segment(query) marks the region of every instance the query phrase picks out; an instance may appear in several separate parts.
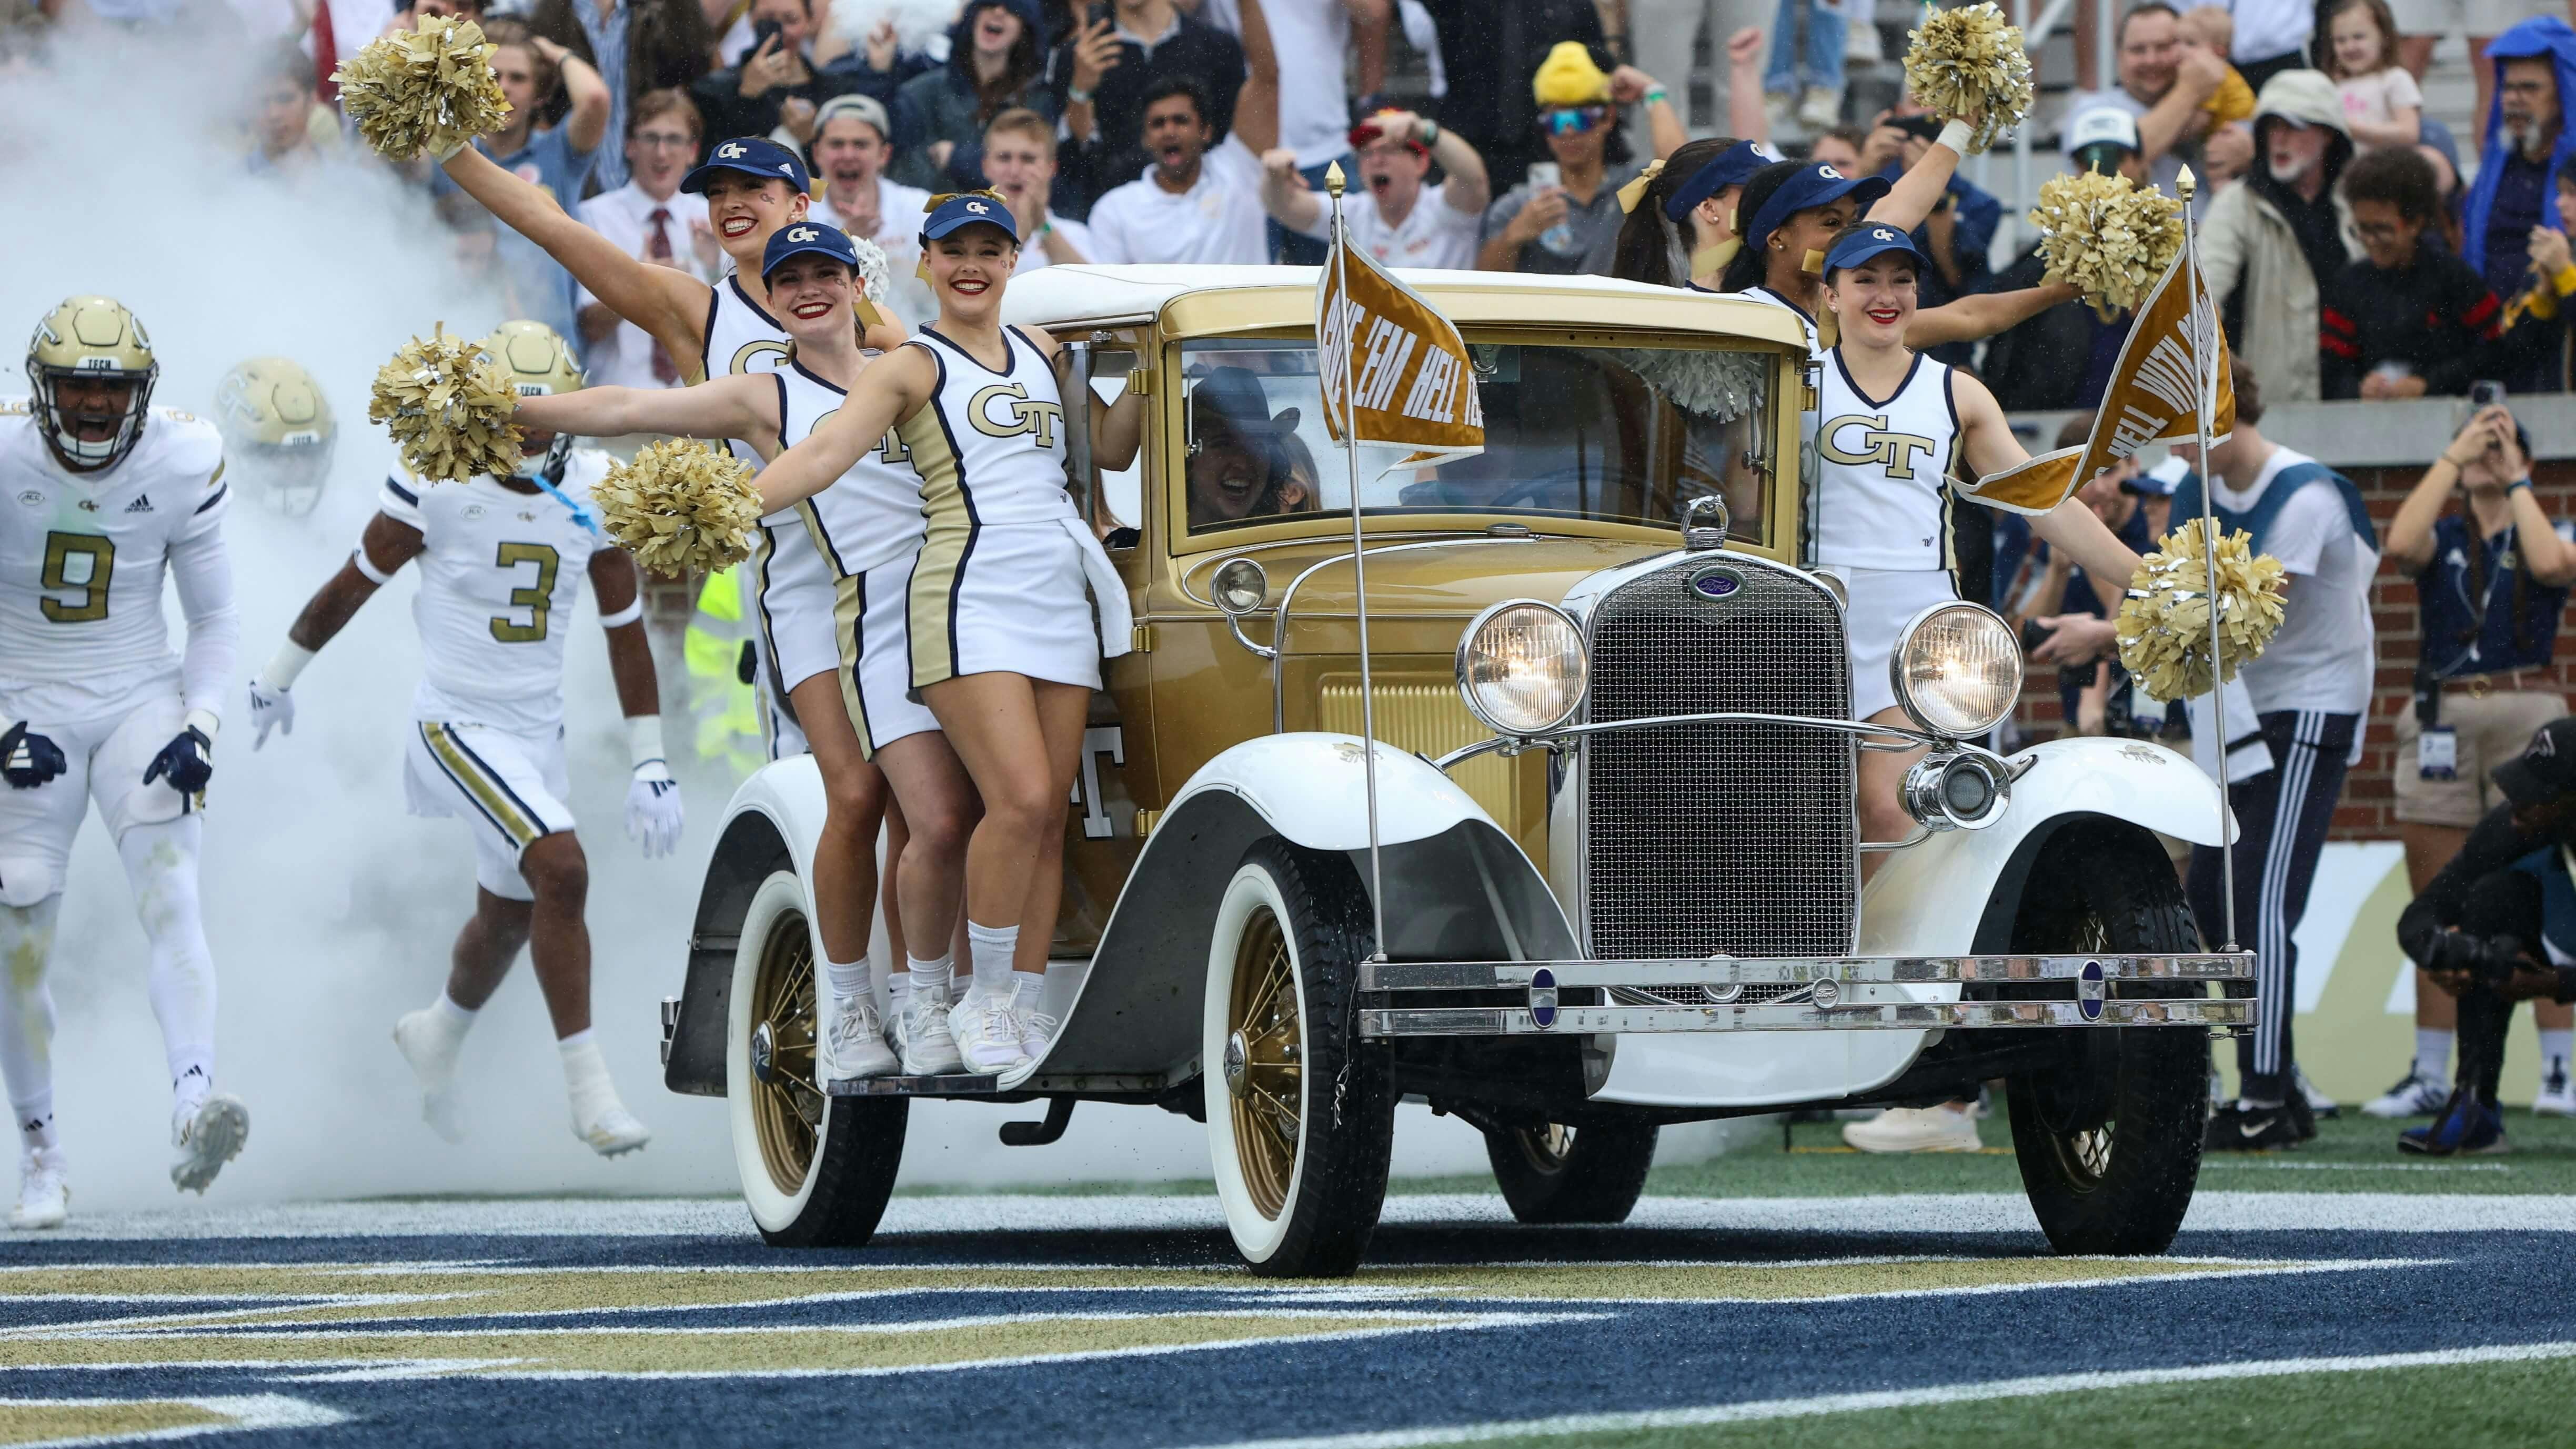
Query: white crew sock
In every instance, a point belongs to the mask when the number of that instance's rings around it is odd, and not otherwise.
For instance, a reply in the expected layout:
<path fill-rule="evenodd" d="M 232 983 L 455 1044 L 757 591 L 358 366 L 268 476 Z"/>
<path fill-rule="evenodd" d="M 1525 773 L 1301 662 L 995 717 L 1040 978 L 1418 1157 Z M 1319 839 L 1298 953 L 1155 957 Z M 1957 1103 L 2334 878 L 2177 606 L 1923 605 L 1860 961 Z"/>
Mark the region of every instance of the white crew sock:
<path fill-rule="evenodd" d="M 2543 1063 L 2542 1069 L 2544 1078 L 2554 1075 L 2564 1076 L 2569 1068 L 2571 1048 L 2576 1048 L 2576 1031 L 2561 1029 L 2538 1031 L 2538 1040 Z"/>
<path fill-rule="evenodd" d="M 871 996 L 873 988 L 869 963 L 863 954 L 857 961 L 848 963 L 827 961 L 827 972 L 831 994 L 836 1008 L 838 1003 Z"/>
<path fill-rule="evenodd" d="M 2416 1045 L 2413 1072 L 2420 1079 L 2432 1082 L 2447 1082 L 2450 1078 L 2450 1064 L 2455 1036 L 2454 1030 L 2418 1027 L 2415 1032 Z"/>
<path fill-rule="evenodd" d="M 54 1126 L 54 1114 L 51 1091 L 47 1090 L 38 1099 L 27 1101 L 13 1101 L 12 1105 L 23 1147 L 30 1150 L 50 1149 L 59 1145 Z"/>
<path fill-rule="evenodd" d="M 1065 1021 L 1087 975 L 1089 962 L 1077 959 L 1050 959 L 1044 974 L 1044 986 L 1038 1001 L 1038 1011 L 1061 1023 Z"/>
<path fill-rule="evenodd" d="M 896 1001 L 898 1010 L 906 1009 L 911 999 L 917 996 L 927 1002 L 946 1003 L 951 1000 L 954 976 L 953 957 L 947 956 L 928 961 L 907 955 L 907 969 L 898 979 Z"/>
<path fill-rule="evenodd" d="M 1012 1002 L 1016 1010 L 1026 1011 L 1039 1009 L 1047 976 L 1043 973 L 1014 971 L 1011 975 Z"/>
<path fill-rule="evenodd" d="M 989 927 L 969 921 L 968 931 L 970 940 L 972 981 L 971 992 L 978 995 L 998 995 L 1007 1001 L 1012 991 L 1012 964 L 1019 936 L 1019 926 Z"/>
<path fill-rule="evenodd" d="M 587 1029 L 559 1039 L 558 1044 L 575 1123 L 585 1127 L 595 1123 L 608 1110 L 622 1105 L 592 1030 Z"/>

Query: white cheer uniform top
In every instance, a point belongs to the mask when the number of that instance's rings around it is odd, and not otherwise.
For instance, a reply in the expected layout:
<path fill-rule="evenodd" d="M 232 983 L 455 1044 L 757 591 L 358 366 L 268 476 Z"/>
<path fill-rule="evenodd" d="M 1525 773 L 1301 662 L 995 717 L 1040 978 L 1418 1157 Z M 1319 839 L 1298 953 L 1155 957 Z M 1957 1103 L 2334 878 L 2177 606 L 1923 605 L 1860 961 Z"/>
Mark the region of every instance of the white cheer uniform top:
<path fill-rule="evenodd" d="M 1047 357 L 1014 326 L 1001 329 L 1009 359 L 1006 372 L 996 373 L 928 325 L 904 345 L 922 347 L 938 368 L 938 381 L 925 405 L 897 426 L 917 469 L 921 510 L 931 530 L 1055 525 L 1073 537 L 1099 608 L 1104 654 L 1113 658 L 1129 649 L 1133 622 L 1125 587 L 1067 490 L 1067 427 L 1089 425 L 1088 412 L 1068 415 Z"/>
<path fill-rule="evenodd" d="M 920 547 L 925 531 L 920 480 L 900 433 L 891 429 L 878 445 L 829 486 L 794 507 L 837 576 L 848 578 L 912 553 Z M 800 443 L 843 405 L 845 390 L 794 363 L 773 374 L 779 386 L 781 450 Z"/>
<path fill-rule="evenodd" d="M 1803 307 L 1765 286 L 1756 285 L 1740 292 L 1723 294 L 1787 311 L 1799 320 L 1803 328 L 1810 355 L 1821 355 L 1817 322 Z"/>
<path fill-rule="evenodd" d="M 389 478 L 379 502 L 382 513 L 421 532 L 425 546 L 418 558 L 421 583 L 412 604 L 425 666 L 413 699 L 417 721 L 482 724 L 525 735 L 553 735 L 563 724 L 564 636 L 593 552 L 609 545 L 553 495 L 513 491 L 487 475 L 462 483 L 423 483 L 408 477 Z M 589 496 L 614 461 L 603 451 L 576 448 L 568 456 L 559 492 L 597 519 Z"/>
<path fill-rule="evenodd" d="M 1815 458 L 1812 493 L 1817 536 L 1816 562 L 1823 566 L 1884 571 L 1937 571 L 1950 569 L 1950 476 L 1960 443 L 1950 367 L 1917 354 L 1906 376 L 1886 399 L 1871 398 L 1853 382 L 1839 346 L 1823 355 L 1817 413 L 1808 416 L 1806 446 Z"/>
<path fill-rule="evenodd" d="M 17 716 L 69 721 L 91 716 L 157 676 L 179 677 L 181 662 L 172 650 L 163 609 L 164 575 L 196 555 L 221 573 L 220 520 L 229 507 L 220 435 L 212 424 L 173 409 L 153 408 L 132 450 L 103 473 L 66 470 L 49 447 L 28 398 L 0 399 L 0 694 Z M 220 711 L 230 665 L 228 649 L 220 678 L 200 681 L 191 667 L 187 704 Z M 220 580 L 224 606 L 229 607 L 229 575 Z"/>

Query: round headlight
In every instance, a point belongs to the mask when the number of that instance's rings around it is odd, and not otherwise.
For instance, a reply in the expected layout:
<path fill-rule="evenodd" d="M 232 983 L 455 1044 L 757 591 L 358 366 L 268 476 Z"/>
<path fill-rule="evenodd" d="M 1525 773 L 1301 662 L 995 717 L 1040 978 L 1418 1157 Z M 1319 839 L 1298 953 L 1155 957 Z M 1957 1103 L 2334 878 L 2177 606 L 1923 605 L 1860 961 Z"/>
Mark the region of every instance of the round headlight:
<path fill-rule="evenodd" d="M 1220 565 L 1214 573 L 1211 585 L 1211 596 L 1221 610 L 1230 615 L 1243 615 L 1260 608 L 1265 600 L 1267 588 L 1266 573 L 1258 563 L 1248 558 L 1234 558 Z"/>
<path fill-rule="evenodd" d="M 2000 723 L 2014 708 L 2023 682 L 2023 666 L 2018 642 L 2002 619 L 1983 607 L 1966 603 L 1948 603 L 1923 610 L 1900 632 L 1890 666 L 1893 690 L 1901 706 L 1925 730 L 1955 739 L 1982 735 Z"/>
<path fill-rule="evenodd" d="M 1572 716 L 1581 704 L 1589 676 L 1580 630 L 1563 612 L 1546 604 L 1523 600 L 1492 605 L 1469 624 L 1458 647 L 1456 666 L 1460 692 L 1471 713 L 1502 735 L 1528 735 L 1551 729 Z"/>

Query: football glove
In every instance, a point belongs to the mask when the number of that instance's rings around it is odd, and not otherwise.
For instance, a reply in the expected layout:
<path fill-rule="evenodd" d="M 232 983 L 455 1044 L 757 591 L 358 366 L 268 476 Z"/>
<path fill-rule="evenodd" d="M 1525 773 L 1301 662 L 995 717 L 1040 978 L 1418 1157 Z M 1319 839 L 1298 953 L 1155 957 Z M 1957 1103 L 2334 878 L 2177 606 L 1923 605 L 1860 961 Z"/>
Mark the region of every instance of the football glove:
<path fill-rule="evenodd" d="M 290 690 L 281 686 L 273 686 L 254 676 L 248 687 L 251 720 L 258 730 L 253 743 L 254 752 L 263 746 L 271 730 L 275 729 L 284 735 L 291 735 L 295 717 L 295 709 Z"/>
<path fill-rule="evenodd" d="M 204 790 L 211 777 L 213 766 L 211 760 L 212 743 L 210 737 L 194 726 L 189 726 L 176 736 L 154 757 L 143 776 L 146 785 L 162 779 L 183 796 L 194 797 Z"/>
<path fill-rule="evenodd" d="M 0 737 L 0 773 L 14 789 L 29 789 L 39 787 L 65 772 L 69 765 L 61 749 L 46 736 L 29 731 L 26 722 L 13 723 Z"/>
<path fill-rule="evenodd" d="M 626 833 L 640 844 L 648 858 L 669 854 L 675 849 L 683 829 L 683 808 L 678 786 L 662 759 L 649 759 L 635 766 L 630 784 L 626 813 Z"/>

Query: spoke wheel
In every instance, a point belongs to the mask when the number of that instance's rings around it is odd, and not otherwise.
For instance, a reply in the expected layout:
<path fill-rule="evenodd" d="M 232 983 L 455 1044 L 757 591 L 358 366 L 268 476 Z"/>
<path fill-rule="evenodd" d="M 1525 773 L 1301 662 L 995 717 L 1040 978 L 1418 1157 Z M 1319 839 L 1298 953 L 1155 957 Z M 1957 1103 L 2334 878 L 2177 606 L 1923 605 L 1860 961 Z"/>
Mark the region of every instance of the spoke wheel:
<path fill-rule="evenodd" d="M 1297 986 L 1284 933 L 1276 914 L 1263 905 L 1248 918 L 1238 949 L 1229 1009 L 1228 1047 L 1223 1069 L 1227 1076 L 1238 1161 L 1249 1194 L 1262 1216 L 1275 1220 L 1285 1206 L 1296 1163 L 1303 1095 L 1301 1078 L 1303 1046 Z"/>
<path fill-rule="evenodd" d="M 1488 1155 L 1498 1184 L 1517 1221 L 1536 1224 L 1611 1223 L 1625 1221 L 1642 1193 L 1660 1132 L 1654 1124 L 1601 1124 L 1577 1128 L 1551 1122 L 1492 1128 L 1485 1133 Z"/>

